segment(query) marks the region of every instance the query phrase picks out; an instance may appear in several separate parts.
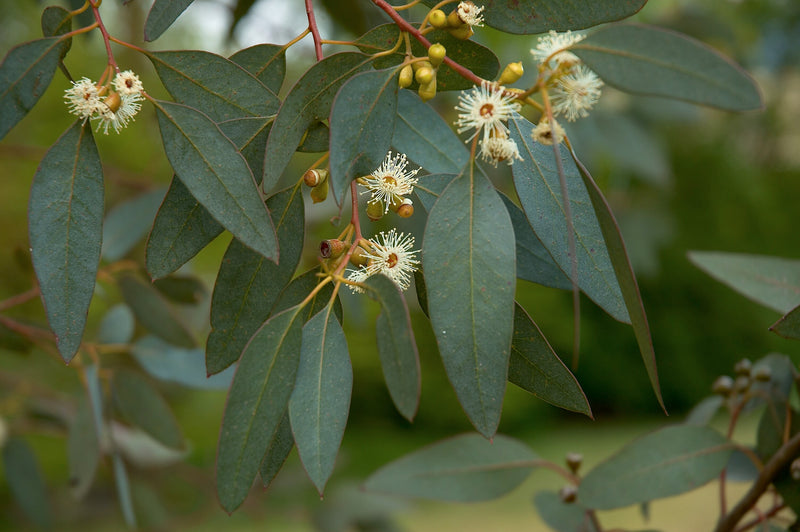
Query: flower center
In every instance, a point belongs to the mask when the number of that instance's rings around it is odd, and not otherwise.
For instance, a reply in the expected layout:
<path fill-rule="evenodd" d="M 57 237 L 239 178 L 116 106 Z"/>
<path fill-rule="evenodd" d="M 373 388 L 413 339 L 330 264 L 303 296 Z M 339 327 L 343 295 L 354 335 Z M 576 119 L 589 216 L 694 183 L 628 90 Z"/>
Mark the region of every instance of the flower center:
<path fill-rule="evenodd" d="M 480 116 L 486 118 L 492 117 L 494 113 L 494 105 L 491 103 L 485 103 L 487 104 L 482 105 L 479 111 Z"/>
<path fill-rule="evenodd" d="M 397 183 L 396 179 L 389 175 L 385 175 L 387 176 L 383 176 L 384 183 L 389 186 L 395 186 Z"/>
<path fill-rule="evenodd" d="M 388 268 L 392 268 L 396 266 L 398 262 L 398 258 L 397 254 L 393 253 L 390 253 L 387 258 L 386 260 L 386 264 Z"/>

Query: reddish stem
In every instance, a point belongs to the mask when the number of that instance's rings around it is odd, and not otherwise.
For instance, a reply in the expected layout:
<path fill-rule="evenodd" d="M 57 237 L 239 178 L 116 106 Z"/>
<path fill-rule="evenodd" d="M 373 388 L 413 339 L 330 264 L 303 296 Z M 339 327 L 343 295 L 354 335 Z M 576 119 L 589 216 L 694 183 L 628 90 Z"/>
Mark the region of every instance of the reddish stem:
<path fill-rule="evenodd" d="M 40 293 L 40 288 L 37 286 L 23 293 L 13 296 L 2 301 L 0 301 L 0 311 L 4 311 L 8 309 L 26 302 L 37 297 Z"/>
<path fill-rule="evenodd" d="M 98 2 L 90 0 L 91 7 L 96 21 L 103 38 L 108 58 L 108 64 L 112 66 L 115 72 L 120 71 L 113 55 L 110 44 L 110 36 L 104 25 L 99 13 Z"/>
<path fill-rule="evenodd" d="M 322 44 L 318 28 L 316 23 L 312 0 L 305 0 L 306 11 L 308 20 L 309 30 L 311 31 L 314 43 L 317 61 L 323 60 Z"/>

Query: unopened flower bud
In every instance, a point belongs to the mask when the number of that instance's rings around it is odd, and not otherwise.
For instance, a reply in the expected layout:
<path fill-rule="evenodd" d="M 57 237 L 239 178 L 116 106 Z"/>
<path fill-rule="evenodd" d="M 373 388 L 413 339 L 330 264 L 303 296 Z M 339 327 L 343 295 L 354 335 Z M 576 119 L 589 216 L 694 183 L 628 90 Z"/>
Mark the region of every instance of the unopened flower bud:
<path fill-rule="evenodd" d="M 428 56 L 431 63 L 433 67 L 437 67 L 441 65 L 446 55 L 446 50 L 444 46 L 438 43 L 435 43 L 429 47 L 428 52 Z"/>
<path fill-rule="evenodd" d="M 440 9 L 436 9 L 431 11 L 428 17 L 428 21 L 430 24 L 432 26 L 439 29 L 444 28 L 448 23 L 448 19 L 446 14 Z"/>
<path fill-rule="evenodd" d="M 320 245 L 320 256 L 324 259 L 334 259 L 343 255 L 348 247 L 346 242 L 336 239 L 329 239 L 321 242 Z"/>
<path fill-rule="evenodd" d="M 108 108 L 112 113 L 116 113 L 119 109 L 122 103 L 121 98 L 117 92 L 111 91 L 107 97 L 102 101 Z"/>
<path fill-rule="evenodd" d="M 401 70 L 398 79 L 398 83 L 399 87 L 404 88 L 409 87 L 412 83 L 414 78 L 414 74 L 413 69 L 411 65 L 405 65 Z"/>
<path fill-rule="evenodd" d="M 751 379 L 747 376 L 741 375 L 735 379 L 734 384 L 734 391 L 739 393 L 743 393 L 747 391 L 750 387 L 751 383 Z"/>
<path fill-rule="evenodd" d="M 402 203 L 398 206 L 397 213 L 401 218 L 408 218 L 412 216 L 414 212 L 413 202 L 408 198 L 404 198 Z"/>
<path fill-rule="evenodd" d="M 751 372 L 752 368 L 752 364 L 750 360 L 745 358 L 735 363 L 734 370 L 737 375 L 749 376 Z"/>
<path fill-rule="evenodd" d="M 464 25 L 454 28 L 448 28 L 447 31 L 455 38 L 461 40 L 468 40 L 474 33 L 472 27 L 468 25 Z"/>
<path fill-rule="evenodd" d="M 433 98 L 436 94 L 437 82 L 435 76 L 430 83 L 423 85 L 419 86 L 418 93 L 422 101 L 427 101 Z"/>
<path fill-rule="evenodd" d="M 506 66 L 497 82 L 501 85 L 507 85 L 512 84 L 519 80 L 524 74 L 524 70 L 521 62 L 517 62 L 513 63 L 510 63 Z"/>
<path fill-rule="evenodd" d="M 771 369 L 766 366 L 759 366 L 753 371 L 752 375 L 755 380 L 761 382 L 769 382 L 771 379 Z"/>
<path fill-rule="evenodd" d="M 734 382 L 732 378 L 726 375 L 724 375 L 717 378 L 712 385 L 712 389 L 713 393 L 724 396 L 728 396 L 733 390 L 734 386 Z"/>
<path fill-rule="evenodd" d="M 559 490 L 559 496 L 562 502 L 569 504 L 574 502 L 577 497 L 577 488 L 573 485 L 570 484 L 563 487 Z"/>
<path fill-rule="evenodd" d="M 572 473 L 577 473 L 582 463 L 583 459 L 583 455 L 579 453 L 569 452 L 566 456 L 565 460 L 567 465 Z"/>
<path fill-rule="evenodd" d="M 434 78 L 435 74 L 432 68 L 424 67 L 417 70 L 415 74 L 415 78 L 417 82 L 421 85 L 429 84 Z"/>
<path fill-rule="evenodd" d="M 382 218 L 385 212 L 385 206 L 382 200 L 376 200 L 374 201 L 368 201 L 366 207 L 366 213 L 368 217 L 371 221 L 376 221 Z"/>
<path fill-rule="evenodd" d="M 411 62 L 412 67 L 415 72 L 418 70 L 422 68 L 428 68 L 433 69 L 433 67 L 429 60 L 420 60 L 412 63 Z"/>
<path fill-rule="evenodd" d="M 350 257 L 350 263 L 357 267 L 363 266 L 367 266 L 369 261 L 369 257 L 367 256 L 367 252 L 360 246 L 356 246 L 353 251 Z"/>
<path fill-rule="evenodd" d="M 314 204 L 322 202 L 327 198 L 329 187 L 329 181 L 326 179 L 311 189 L 310 194 L 311 199 Z"/>
<path fill-rule="evenodd" d="M 791 463 L 790 468 L 790 473 L 793 479 L 800 482 L 800 458 L 797 458 Z"/>
<path fill-rule="evenodd" d="M 318 185 L 327 179 L 328 175 L 328 171 L 324 169 L 310 169 L 303 175 L 303 179 L 305 184 L 310 187 L 314 187 Z"/>

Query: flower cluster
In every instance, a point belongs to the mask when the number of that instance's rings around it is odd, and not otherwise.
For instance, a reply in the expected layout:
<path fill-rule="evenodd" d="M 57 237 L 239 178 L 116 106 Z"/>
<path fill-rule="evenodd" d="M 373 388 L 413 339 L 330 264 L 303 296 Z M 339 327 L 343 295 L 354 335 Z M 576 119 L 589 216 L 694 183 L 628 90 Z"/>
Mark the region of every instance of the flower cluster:
<path fill-rule="evenodd" d="M 132 120 L 141 108 L 140 102 L 143 98 L 143 86 L 137 75 L 131 71 L 117 73 L 112 83 L 113 89 L 109 85 L 99 86 L 89 79 L 85 77 L 73 83 L 71 87 L 65 91 L 65 97 L 69 112 L 83 119 L 84 123 L 90 119 L 97 122 L 97 131 L 103 130 L 106 135 L 111 126 L 117 134 Z"/>
<path fill-rule="evenodd" d="M 383 163 L 368 176 L 360 179 L 358 183 L 367 188 L 366 192 L 371 192 L 369 203 L 384 205 L 384 214 L 388 213 L 389 207 L 395 207 L 411 201 L 403 196 L 410 194 L 418 180 L 415 176 L 421 170 L 405 171 L 408 161 L 405 154 L 393 154 L 389 151 Z"/>
<path fill-rule="evenodd" d="M 399 233 L 393 228 L 387 233 L 381 231 L 378 236 L 368 239 L 370 250 L 364 254 L 366 265 L 350 271 L 347 280 L 355 283 L 359 283 L 376 274 L 381 274 L 390 278 L 401 290 L 405 290 L 410 286 L 411 278 L 419 263 L 415 255 L 419 252 L 413 249 L 415 239 L 411 234 Z M 360 293 L 364 290 L 356 285 L 349 285 L 354 292 Z"/>

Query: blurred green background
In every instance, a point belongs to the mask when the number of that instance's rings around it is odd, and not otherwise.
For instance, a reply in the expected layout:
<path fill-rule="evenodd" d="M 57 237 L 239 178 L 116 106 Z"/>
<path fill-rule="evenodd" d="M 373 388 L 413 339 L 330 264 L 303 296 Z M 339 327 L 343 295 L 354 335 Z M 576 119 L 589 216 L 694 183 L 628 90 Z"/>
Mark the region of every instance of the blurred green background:
<path fill-rule="evenodd" d="M 764 112 L 735 115 L 664 100 L 628 96 L 606 87 L 597 112 L 568 129 L 577 151 L 606 192 L 621 224 L 638 277 L 653 334 L 663 394 L 671 416 L 665 419 L 654 398 L 631 329 L 614 321 L 585 298 L 582 302 L 580 365 L 576 375 L 590 400 L 597 422 L 559 410 L 509 385 L 500 431 L 521 438 L 548 459 L 559 460 L 567 449 L 584 452 L 589 462 L 599 461 L 632 437 L 662 423 L 679 420 L 690 406 L 709 393 L 710 383 L 740 359 L 780 351 L 800 361 L 800 344 L 780 339 L 766 330 L 780 316 L 747 300 L 700 272 L 686 260 L 687 250 L 721 250 L 800 258 L 797 236 L 797 199 L 800 193 L 800 5 L 793 0 L 685 1 L 660 0 L 649 2 L 635 20 L 684 31 L 740 62 L 758 80 L 767 102 Z M 536 523 L 530 503 L 531 483 L 503 502 L 475 507 L 416 505 L 411 509 L 397 501 L 369 501 L 351 487 L 384 463 L 428 442 L 470 429 L 445 376 L 429 327 L 411 303 L 422 365 L 422 400 L 418 416 L 411 426 L 396 413 L 383 383 L 372 328 L 376 307 L 345 294 L 345 324 L 355 377 L 351 416 L 327 499 L 320 503 L 294 454 L 268 494 L 253 493 L 244 507 L 230 518 L 217 506 L 213 491 L 213 462 L 225 393 L 190 391 L 175 385 L 161 385 L 191 446 L 185 460 L 162 468 L 146 464 L 129 467 L 142 526 L 159 530 L 263 529 L 309 530 L 313 526 L 335 531 L 333 511 L 367 512 L 368 505 L 399 511 L 401 525 L 411 530 L 487 530 L 487 515 L 521 526 Z M 57 530 L 117 530 L 123 527 L 108 463 L 101 467 L 94 487 L 80 504 L 69 497 L 64 428 L 52 411 L 72 408 L 84 392 L 77 373 L 40 349 L 28 349 L 0 328 L 0 418 L 13 434 L 23 435 L 33 447 L 45 477 Z M 59 72 L 35 110 L 0 143 L 0 227 L 0 301 L 32 287 L 26 220 L 28 190 L 39 160 L 72 121 L 61 99 L 68 82 Z M 170 31 L 147 49 L 200 48 L 225 55 L 258 42 L 284 43 L 306 27 L 302 1 L 212 2 L 197 0 Z M 171 173 L 162 151 L 154 114 L 146 105 L 133 124 L 119 136 L 96 136 L 106 170 L 106 210 L 143 191 L 168 184 Z M 572 319 L 571 294 L 520 282 L 517 295 L 564 361 L 571 360 Z M 386 18 L 369 1 L 315 1 L 324 37 L 347 40 Z M 39 15 L 45 3 L 1 0 L 0 52 L 40 36 Z M 150 1 L 107 1 L 102 9 L 112 35 L 142 46 L 141 30 Z M 99 36 L 76 38 L 66 63 L 73 76 L 97 78 L 106 64 Z M 520 60 L 533 72 L 528 53 L 536 38 L 506 35 L 483 28 L 474 37 L 495 50 L 503 63 Z M 210 290 L 229 237 L 222 236 L 185 269 L 203 279 Z M 140 74 L 149 93 L 166 97 L 147 59 L 118 46 L 117 63 Z M 316 242 L 330 235 L 333 206 L 308 211 L 313 223 L 306 240 L 306 266 L 313 264 Z M 23 530 L 31 526 L 14 502 L 0 473 L 0 529 Z M 309 38 L 290 52 L 285 92 L 314 58 Z M 8 313 L 20 319 L 43 324 L 41 304 L 36 299 Z M 90 335 L 114 297 L 100 297 L 91 310 Z M 208 320 L 203 310 L 186 313 L 203 343 Z M 433 103 L 445 117 L 451 116 L 456 95 L 439 95 Z M 317 157 L 308 155 L 287 171 L 291 180 Z M 544 474 L 536 482 L 557 490 L 557 480 Z M 143 263 L 142 244 L 129 257 Z M 421 235 L 420 221 L 407 226 Z M 505 173 L 497 172 L 496 182 L 502 186 Z"/>

